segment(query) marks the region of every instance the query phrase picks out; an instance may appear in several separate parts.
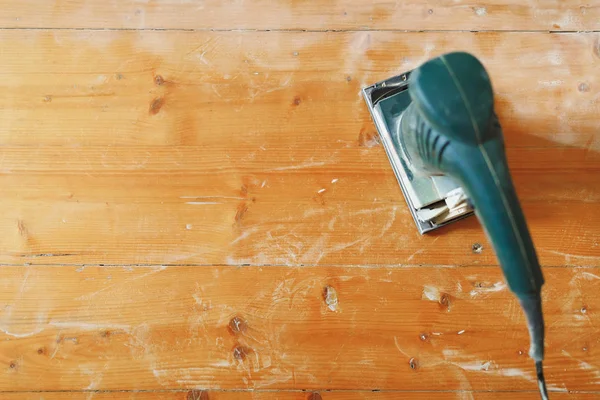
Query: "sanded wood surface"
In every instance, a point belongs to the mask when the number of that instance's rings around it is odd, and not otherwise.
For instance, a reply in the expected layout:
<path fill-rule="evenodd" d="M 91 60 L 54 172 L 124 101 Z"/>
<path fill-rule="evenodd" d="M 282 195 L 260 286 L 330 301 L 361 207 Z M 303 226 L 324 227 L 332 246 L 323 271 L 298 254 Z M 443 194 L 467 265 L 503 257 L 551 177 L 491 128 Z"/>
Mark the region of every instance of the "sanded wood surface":
<path fill-rule="evenodd" d="M 527 357 L 528 337 L 520 308 L 504 284 L 499 269 L 486 267 L 412 268 L 308 267 L 57 267 L 32 266 L 26 267 L 3 267 L 0 271 L 0 308 L 4 310 L 0 323 L 0 363 L 5 366 L 0 378 L 0 390 L 123 390 L 135 383 L 136 389 L 157 390 L 166 388 L 263 389 L 361 389 L 365 387 L 384 390 L 496 390 L 531 391 L 536 387 L 532 361 Z M 597 390 L 600 383 L 599 297 L 600 277 L 594 268 L 547 268 L 544 301 L 547 324 L 546 375 L 552 391 Z"/>
<path fill-rule="evenodd" d="M 242 150 L 236 155 L 224 146 L 218 151 L 201 156 L 206 150 L 199 146 L 181 147 L 119 149 L 108 147 L 77 148 L 2 148 L 2 167 L 12 170 L 0 177 L 4 199 L 4 209 L 0 218 L 3 237 L 1 261 L 18 264 L 225 264 L 296 265 L 344 263 L 361 264 L 496 265 L 497 261 L 476 219 L 472 218 L 433 235 L 419 236 L 382 149 L 340 148 L 333 150 L 298 151 L 275 148 L 247 162 L 231 161 L 225 154 L 232 154 L 235 161 L 243 154 L 261 149 Z M 513 149 L 510 154 L 518 190 L 544 265 L 572 265 L 595 266 L 600 265 L 598 227 L 600 223 L 599 183 L 600 157 L 588 150 L 559 148 Z M 473 243 L 485 244 L 482 253 L 472 253 Z"/>
<path fill-rule="evenodd" d="M 243 264 L 266 265 L 349 264 L 494 265 L 498 263 L 475 218 L 424 238 L 417 233 L 360 94 L 360 87 L 417 65 L 425 59 L 451 49 L 468 48 L 480 56 L 491 72 L 515 181 L 543 264 L 600 266 L 598 236 L 600 197 L 599 74 L 600 59 L 594 47 L 599 34 L 455 33 L 451 41 L 446 33 L 335 32 L 331 33 L 255 32 L 196 33 L 186 32 L 101 32 L 3 31 L 0 46 L 1 54 L 10 55 L 0 69 L 5 78 L 0 121 L 0 183 L 4 189 L 0 262 L 15 264 Z M 484 243 L 481 255 L 470 252 L 474 243 Z"/>
<path fill-rule="evenodd" d="M 0 27 L 43 28 L 158 29 L 291 29 L 330 30 L 334 29 L 451 30 L 540 30 L 567 31 L 596 30 L 600 28 L 600 3 L 596 0 L 584 2 L 572 0 L 548 1 L 489 0 L 480 3 L 462 0 L 440 0 L 435 2 L 423 0 L 384 0 L 368 1 L 346 0 L 333 1 L 267 0 L 240 1 L 207 0 L 199 1 L 163 0 L 138 1 L 100 0 L 59 0 L 53 1 L 23 0 L 18 2 L 2 0 L 0 4 L 3 11 L 0 17 Z"/>
<path fill-rule="evenodd" d="M 365 151 L 374 145 L 376 134 L 360 92 L 363 87 L 416 67 L 428 59 L 449 51 L 466 49 L 480 58 L 490 72 L 500 116 L 509 147 L 539 146 L 544 147 L 561 145 L 600 150 L 597 116 L 600 112 L 598 93 L 600 85 L 600 33 L 511 33 L 431 32 L 413 33 L 389 32 L 218 32 L 0 30 L 0 53 L 5 58 L 0 66 L 2 94 L 0 98 L 0 145 L 81 147 L 86 146 L 194 145 L 211 146 L 215 157 L 229 157 L 243 168 L 242 149 L 260 160 L 283 164 L 294 161 L 283 155 L 279 158 L 263 151 L 287 149 L 299 152 L 297 159 L 306 152 L 322 149 L 332 151 L 361 144 Z"/>
<path fill-rule="evenodd" d="M 534 368 L 527 354 L 528 338 L 521 309 L 504 284 L 495 255 L 475 217 L 430 234 L 418 235 L 360 92 L 363 87 L 413 68 L 432 57 L 453 50 L 468 50 L 480 58 L 492 76 L 497 110 L 505 135 L 509 165 L 547 278 L 543 293 L 547 327 L 546 374 L 553 399 L 600 399 L 600 150 L 600 1 L 564 1 L 333 1 L 126 1 L 73 0 L 0 2 L 0 299 L 0 400 L 9 399 L 184 399 L 339 400 L 362 399 L 538 399 Z"/>
<path fill-rule="evenodd" d="M 329 392 L 287 392 L 283 391 L 271 392 L 254 391 L 250 392 L 238 391 L 234 392 L 190 390 L 181 392 L 153 392 L 149 393 L 129 392 L 67 392 L 53 393 L 49 392 L 37 393 L 12 393 L 8 395 L 0 394 L 0 400 L 105 400 L 109 399 L 126 400 L 274 400 L 360 400 L 364 399 L 377 400 L 427 400 L 431 399 L 448 400 L 461 400 L 465 399 L 484 400 L 539 400 L 539 394 L 532 392 L 496 392 L 492 393 L 463 391 L 453 392 L 398 392 L 392 393 L 367 391 Z M 597 398 L 596 394 L 584 393 L 552 393 L 552 399 L 563 400 L 592 400 Z"/>

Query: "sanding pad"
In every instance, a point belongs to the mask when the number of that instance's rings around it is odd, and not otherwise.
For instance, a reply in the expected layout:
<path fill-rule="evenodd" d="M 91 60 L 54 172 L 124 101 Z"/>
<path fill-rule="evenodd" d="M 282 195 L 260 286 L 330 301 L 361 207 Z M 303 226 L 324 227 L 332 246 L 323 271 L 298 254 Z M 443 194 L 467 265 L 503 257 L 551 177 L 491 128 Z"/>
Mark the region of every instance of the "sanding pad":
<path fill-rule="evenodd" d="M 423 234 L 474 214 L 473 208 L 468 198 L 460 186 L 451 177 L 444 175 L 432 175 L 424 173 L 415 174 L 409 167 L 409 162 L 404 153 L 399 136 L 399 124 L 403 113 L 411 101 L 408 90 L 410 71 L 364 88 L 362 92 L 394 172 L 420 233 Z"/>

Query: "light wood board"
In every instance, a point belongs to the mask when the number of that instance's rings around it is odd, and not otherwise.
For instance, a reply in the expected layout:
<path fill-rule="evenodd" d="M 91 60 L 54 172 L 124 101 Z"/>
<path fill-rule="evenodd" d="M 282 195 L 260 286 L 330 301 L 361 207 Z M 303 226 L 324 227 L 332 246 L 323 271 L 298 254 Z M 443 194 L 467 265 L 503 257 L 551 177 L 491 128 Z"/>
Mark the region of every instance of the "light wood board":
<path fill-rule="evenodd" d="M 528 336 L 520 307 L 505 285 L 499 269 L 487 267 L 410 268 L 312 267 L 69 267 L 32 266 L 26 267 L 3 267 L 0 271 L 0 309 L 4 310 L 0 323 L 0 362 L 5 368 L 0 377 L 0 390 L 122 390 L 134 387 L 144 390 L 195 388 L 230 389 L 303 389 L 458 390 L 511 390 L 528 391 L 536 389 L 534 367 L 528 356 Z M 600 380 L 599 296 L 600 276 L 594 268 L 558 268 L 547 268 L 544 306 L 547 325 L 546 375 L 552 391 L 597 391 Z"/>
<path fill-rule="evenodd" d="M 543 294 L 547 328 L 546 372 L 552 399 L 600 399 L 600 321 L 598 316 L 600 280 L 600 3 L 596 1 L 386 1 L 207 1 L 28 0 L 0 2 L 0 289 L 0 399 L 271 400 L 538 399 L 534 368 L 527 354 L 528 338 L 521 310 L 505 285 L 492 249 L 475 217 L 423 237 L 418 235 L 360 93 L 361 88 L 413 68 L 432 57 L 453 50 L 468 50 L 480 58 L 490 73 L 512 173 L 547 279 Z"/>
<path fill-rule="evenodd" d="M 91 391 L 85 392 L 66 392 L 54 393 L 50 392 L 36 393 L 12 393 L 8 395 L 0 395 L 0 400 L 105 400 L 109 399 L 128 400 L 362 400 L 366 399 L 373 400 L 427 400 L 431 399 L 448 400 L 472 399 L 477 400 L 539 400 L 539 394 L 532 392 L 496 392 L 492 393 L 463 391 L 451 392 L 396 392 L 390 393 L 366 391 L 357 391 L 339 392 L 335 391 L 319 392 L 288 392 L 284 391 L 270 392 L 253 391 L 249 392 L 239 391 L 232 392 L 191 390 L 189 391 L 167 392 L 95 392 Z M 596 394 L 582 393 L 552 393 L 552 399 L 565 400 L 592 400 L 597 398 Z"/>
<path fill-rule="evenodd" d="M 600 5 L 597 0 L 584 2 L 572 0 L 551 1 L 535 0 L 526 2 L 513 0 L 494 0 L 482 2 L 473 2 L 462 0 L 441 0 L 437 1 L 413 0 L 392 0 L 360 1 L 356 0 L 320 1 L 287 0 L 277 1 L 260 0 L 246 1 L 233 1 L 211 0 L 197 1 L 159 0 L 126 2 L 117 0 L 59 0 L 55 1 L 23 0 L 18 2 L 3 0 L 0 4 L 3 11 L 0 17 L 0 27 L 41 28 L 158 29 L 193 29 L 330 30 L 483 30 L 576 31 L 600 29 Z"/>
<path fill-rule="evenodd" d="M 350 264 L 493 265 L 498 263 L 475 218 L 423 238 L 417 233 L 360 94 L 360 88 L 450 49 L 471 48 L 490 69 L 497 92 L 498 111 L 505 130 L 510 165 L 543 265 L 600 265 L 598 238 L 600 171 L 598 120 L 600 105 L 598 95 L 600 58 L 594 52 L 597 34 L 455 33 L 451 41 L 446 33 L 355 32 L 351 33 L 247 33 L 3 31 L 0 52 L 11 56 L 0 68 L 5 77 L 0 113 L 0 177 L 5 201 L 0 228 L 2 235 L 0 261 L 15 264 L 57 263 L 76 264 L 254 264 L 267 265 Z M 485 244 L 481 255 L 470 251 L 474 243 Z"/>

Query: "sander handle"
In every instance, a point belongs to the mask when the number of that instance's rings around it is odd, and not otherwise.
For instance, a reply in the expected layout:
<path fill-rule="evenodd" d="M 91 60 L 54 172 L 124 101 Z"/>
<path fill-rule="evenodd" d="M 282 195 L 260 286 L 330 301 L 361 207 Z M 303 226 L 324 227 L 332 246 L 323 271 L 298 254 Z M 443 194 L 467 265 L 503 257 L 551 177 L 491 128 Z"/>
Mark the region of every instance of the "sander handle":
<path fill-rule="evenodd" d="M 408 89 L 412 102 L 402 117 L 401 134 L 407 154 L 417 167 L 422 167 L 449 175 L 458 181 L 474 206 L 475 213 L 481 222 L 498 258 L 509 288 L 517 295 L 527 317 L 531 338 L 530 355 L 536 360 L 543 360 L 543 338 L 544 334 L 540 292 L 544 280 L 533 242 L 513 184 L 507 161 L 502 130 L 494 111 L 493 91 L 489 77 L 483 65 L 473 56 L 467 53 L 455 52 L 432 59 L 413 71 L 409 79 Z"/>
<path fill-rule="evenodd" d="M 458 180 L 473 204 L 476 214 L 480 220 L 493 246 L 511 290 L 516 294 L 525 296 L 538 294 L 544 281 L 532 239 L 513 184 L 506 157 L 502 130 L 494 111 L 493 91 L 489 77 L 483 65 L 473 56 L 467 53 L 457 52 L 440 56 L 427 62 L 412 72 L 409 81 L 408 89 L 412 102 L 405 112 L 402 128 L 411 132 L 402 132 L 402 138 L 406 137 L 405 147 L 412 161 L 418 160 L 417 165 L 449 175 Z"/>

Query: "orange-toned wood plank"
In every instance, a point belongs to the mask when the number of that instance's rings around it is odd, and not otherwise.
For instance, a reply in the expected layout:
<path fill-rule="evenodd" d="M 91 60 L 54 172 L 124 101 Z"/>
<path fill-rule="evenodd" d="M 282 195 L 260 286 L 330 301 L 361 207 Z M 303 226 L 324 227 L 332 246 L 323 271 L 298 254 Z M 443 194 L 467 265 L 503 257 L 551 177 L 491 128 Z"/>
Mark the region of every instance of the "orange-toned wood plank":
<path fill-rule="evenodd" d="M 342 29 L 453 30 L 569 30 L 575 31 L 600 29 L 600 8 L 596 0 L 585 3 L 572 0 L 553 2 L 538 0 L 525 2 L 512 0 L 494 0 L 477 3 L 460 0 L 445 0 L 433 2 L 422 0 L 388 1 L 383 0 L 375 1 L 346 0 L 333 2 L 325 1 L 279 1 L 225 2 L 217 0 L 208 0 L 201 3 L 175 0 L 162 0 L 147 2 L 133 2 L 89 0 L 61 0 L 53 2 L 30 0 L 15 2 L 4 0 L 0 4 L 3 10 L 0 20 L 0 27 L 30 27 L 144 29 L 164 28 L 169 29 L 309 29 L 313 30 Z"/>
<path fill-rule="evenodd" d="M 490 71 L 496 92 L 498 109 L 509 147 L 538 146 L 570 146 L 600 151 L 597 117 L 600 113 L 599 89 L 600 37 L 598 33 L 560 34 L 439 32 L 423 33 L 375 32 L 173 32 L 0 30 L 0 54 L 4 55 L 0 69 L 2 96 L 0 100 L 0 145 L 122 146 L 127 145 L 201 145 L 216 149 L 252 149 L 256 157 L 273 157 L 272 153 L 261 153 L 262 149 L 291 149 L 294 153 L 309 152 L 321 147 L 373 145 L 374 128 L 360 93 L 362 87 L 417 66 L 431 57 L 453 50 L 467 50 L 478 56 Z"/>
<path fill-rule="evenodd" d="M 86 400 L 90 399 L 99 400 L 113 399 L 124 400 L 248 400 L 359 400 L 367 399 L 374 400 L 427 400 L 431 399 L 448 400 L 461 400 L 465 399 L 484 400 L 508 399 L 513 400 L 539 400 L 539 394 L 532 392 L 471 392 L 467 391 L 447 392 L 398 392 L 394 393 L 386 392 L 353 391 L 335 392 L 287 392 L 283 391 L 269 392 L 253 391 L 249 392 L 239 391 L 232 392 L 191 390 L 184 392 L 69 392 L 54 393 L 50 392 L 0 394 L 0 400 Z M 598 398 L 599 393 L 562 393 L 552 393 L 552 399 L 569 400 L 590 400 Z"/>
<path fill-rule="evenodd" d="M 462 221 L 447 229 L 425 236 L 419 236 L 382 148 L 338 145 L 297 151 L 279 148 L 256 149 L 224 144 L 220 147 L 203 148 L 199 146 L 115 148 L 109 147 L 68 148 L 64 147 L 7 147 L 0 149 L 0 162 L 3 212 L 0 216 L 0 262 L 18 264 L 213 264 L 308 265 L 346 264 L 497 265 L 496 257 L 475 217 Z M 543 265 L 562 265 L 599 266 L 600 186 L 600 156 L 589 150 L 570 148 L 514 148 L 509 151 L 510 165 Z M 473 243 L 483 243 L 483 252 L 475 254 L 470 250 Z"/>
<path fill-rule="evenodd" d="M 0 99 L 0 162 L 4 212 L 1 218 L 0 261 L 15 264 L 38 263 L 107 264 L 397 264 L 496 264 L 492 251 L 472 255 L 471 244 L 486 241 L 474 218 L 436 235 L 418 236 L 359 93 L 361 87 L 449 49 L 473 49 L 490 68 L 497 89 L 498 109 L 505 127 L 510 163 L 544 265 L 598 265 L 598 152 L 600 144 L 595 116 L 599 114 L 596 34 L 485 34 L 457 33 L 450 42 L 446 33 L 348 32 L 344 33 L 252 32 L 106 32 L 4 31 L 0 45 L 7 61 L 1 65 L 5 95 Z"/>
<path fill-rule="evenodd" d="M 442 268 L 236 267 L 4 267 L 0 271 L 0 391 L 75 390 L 241 389 L 447 390 L 486 391 L 501 390 L 536 391 L 535 376 L 531 360 L 527 357 L 528 339 L 523 317 L 517 302 L 505 287 L 499 269 L 480 267 Z M 600 386 L 600 297 L 600 274 L 593 268 L 546 268 L 547 283 L 543 292 L 547 329 L 546 375 L 552 391 L 598 391 Z"/>

